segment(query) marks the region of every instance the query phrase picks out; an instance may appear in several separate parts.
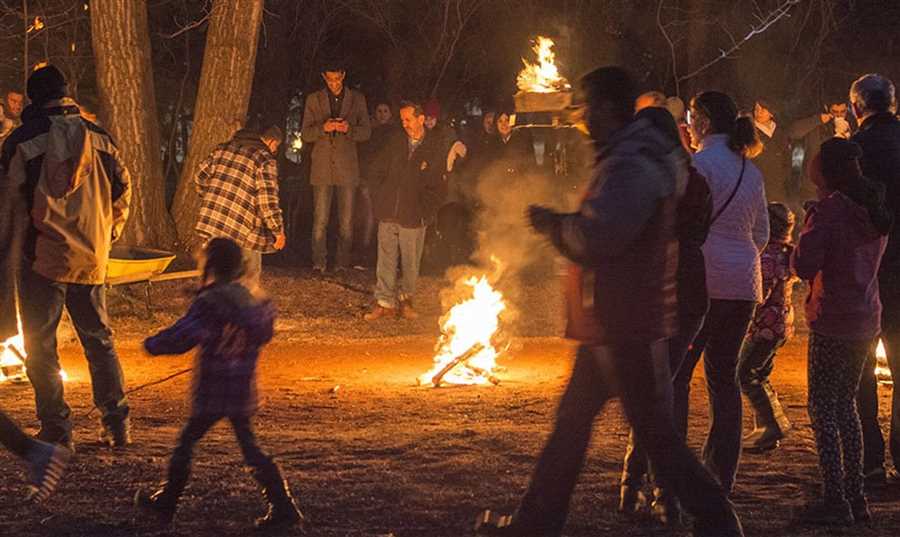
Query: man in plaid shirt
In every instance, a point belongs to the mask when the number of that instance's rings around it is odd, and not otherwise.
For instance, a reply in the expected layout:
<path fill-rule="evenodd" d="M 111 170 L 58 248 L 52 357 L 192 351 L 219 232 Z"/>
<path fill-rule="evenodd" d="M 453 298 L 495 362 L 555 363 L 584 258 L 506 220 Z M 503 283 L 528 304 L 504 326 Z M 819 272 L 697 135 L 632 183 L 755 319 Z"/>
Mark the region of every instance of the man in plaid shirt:
<path fill-rule="evenodd" d="M 242 128 L 229 141 L 219 145 L 202 163 L 194 179 L 195 186 L 201 198 L 201 205 L 195 230 L 204 241 L 217 237 L 227 237 L 238 243 L 244 251 L 248 274 L 253 282 L 258 282 L 261 269 L 261 254 L 279 251 L 286 245 L 278 192 L 278 174 L 275 154 L 283 139 L 283 134 L 280 128 L 272 126 L 261 134 Z"/>

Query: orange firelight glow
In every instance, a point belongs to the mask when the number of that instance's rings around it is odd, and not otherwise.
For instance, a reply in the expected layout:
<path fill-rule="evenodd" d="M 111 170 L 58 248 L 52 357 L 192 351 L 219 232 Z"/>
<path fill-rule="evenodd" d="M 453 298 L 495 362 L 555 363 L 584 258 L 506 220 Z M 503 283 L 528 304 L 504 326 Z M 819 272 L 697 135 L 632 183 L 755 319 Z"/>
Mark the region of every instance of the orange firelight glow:
<path fill-rule="evenodd" d="M 876 377 L 880 383 L 887 384 L 892 384 L 891 372 L 888 366 L 886 350 L 884 345 L 883 340 L 879 339 L 876 350 L 876 367 L 875 371 Z"/>
<path fill-rule="evenodd" d="M 19 320 L 17 334 L 0 343 L 0 382 L 10 381 L 11 382 L 23 382 L 27 381 L 25 364 L 22 362 L 25 355 L 24 339 L 22 333 L 21 320 Z M 69 377 L 65 371 L 60 368 L 60 376 L 63 381 L 68 381 Z"/>
<path fill-rule="evenodd" d="M 517 81 L 518 89 L 523 92 L 542 93 L 549 93 L 569 90 L 570 86 L 567 80 L 561 76 L 555 62 L 554 43 L 552 39 L 542 36 L 538 36 L 532 49 L 537 55 L 538 63 L 532 63 L 523 58 L 524 69 L 518 74 Z"/>

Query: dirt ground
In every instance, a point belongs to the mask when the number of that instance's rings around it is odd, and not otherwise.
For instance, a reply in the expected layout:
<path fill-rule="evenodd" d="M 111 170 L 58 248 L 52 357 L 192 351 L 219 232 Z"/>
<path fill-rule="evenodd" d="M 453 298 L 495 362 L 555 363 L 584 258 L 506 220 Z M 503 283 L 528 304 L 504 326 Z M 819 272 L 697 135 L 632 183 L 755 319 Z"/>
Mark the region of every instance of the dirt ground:
<path fill-rule="evenodd" d="M 420 537 L 470 535 L 473 519 L 481 508 L 511 509 L 525 486 L 536 457 L 548 433 L 556 403 L 571 366 L 572 346 L 560 338 L 559 299 L 554 281 L 523 279 L 518 303 L 514 345 L 503 359 L 500 386 L 433 389 L 415 386 L 415 378 L 430 367 L 441 308 L 438 296 L 446 281 L 437 277 L 425 278 L 421 286 L 418 321 L 385 321 L 369 325 L 359 318 L 370 304 L 370 272 L 315 278 L 303 270 L 269 270 L 264 283 L 281 308 L 276 340 L 265 350 L 259 370 L 263 406 L 256 421 L 260 442 L 280 463 L 310 524 L 310 536 Z M 243 470 L 236 442 L 226 424 L 217 425 L 198 446 L 192 479 L 173 527 L 166 531 L 136 517 L 130 503 L 136 489 L 154 485 L 163 475 L 168 457 L 187 412 L 188 375 L 130 393 L 134 445 L 122 450 L 105 449 L 96 442 L 97 416 L 92 414 L 88 371 L 78 345 L 64 337 L 61 363 L 70 377 L 65 390 L 74 415 L 77 453 L 57 494 L 42 507 L 20 504 L 24 476 L 16 459 L 0 452 L 0 535 L 45 536 L 248 536 L 252 518 L 260 513 L 263 504 L 250 476 Z M 780 449 L 765 455 L 744 454 L 734 498 L 748 536 L 895 535 L 900 523 L 900 490 L 881 489 L 870 492 L 875 528 L 829 532 L 792 524 L 792 512 L 817 492 L 816 454 L 805 408 L 805 336 L 801 333 L 779 355 L 774 380 L 796 428 Z M 589 457 L 574 497 L 566 534 L 571 537 L 677 535 L 649 524 L 625 521 L 615 514 L 618 478 L 628 431 L 618 404 L 613 401 L 598 420 Z M 190 366 L 190 356 L 151 358 L 142 352 L 139 341 L 183 312 L 189 297 L 184 283 L 170 283 L 153 288 L 153 316 L 147 320 L 143 303 L 130 304 L 119 289 L 111 297 L 111 313 L 130 390 Z M 4 384 L 0 386 L 0 406 L 33 432 L 35 426 L 31 386 Z M 708 424 L 705 389 L 698 371 L 692 393 L 690 443 L 698 449 Z M 891 390 L 882 389 L 883 409 Z M 141 289 L 124 290 L 140 299 Z"/>

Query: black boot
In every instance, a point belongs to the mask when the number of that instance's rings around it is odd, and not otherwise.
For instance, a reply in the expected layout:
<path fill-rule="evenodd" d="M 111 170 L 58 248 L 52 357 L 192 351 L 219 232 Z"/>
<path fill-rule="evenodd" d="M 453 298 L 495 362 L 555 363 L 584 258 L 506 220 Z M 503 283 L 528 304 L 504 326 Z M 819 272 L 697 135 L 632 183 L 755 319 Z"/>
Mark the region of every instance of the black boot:
<path fill-rule="evenodd" d="M 786 416 L 775 391 L 769 382 L 765 382 L 760 385 L 752 385 L 747 387 L 745 393 L 754 410 L 756 427 L 748 436 L 743 439 L 744 445 L 744 450 L 753 453 L 759 453 L 777 448 L 787 432 L 791 427 L 791 423 Z"/>
<path fill-rule="evenodd" d="M 177 508 L 177 504 L 184 487 L 183 483 L 179 484 L 169 481 L 163 483 L 159 489 L 152 493 L 142 490 L 138 490 L 135 495 L 134 501 L 135 507 L 154 515 L 161 524 L 168 525 L 172 522 Z"/>
<path fill-rule="evenodd" d="M 661 487 L 654 487 L 653 493 L 654 499 L 650 508 L 651 516 L 664 526 L 675 529 L 683 529 L 682 511 L 680 503 L 678 499 Z"/>
<path fill-rule="evenodd" d="M 287 482 L 283 478 L 278 468 L 273 464 L 269 469 L 254 471 L 254 477 L 261 486 L 268 504 L 266 515 L 256 520 L 255 525 L 256 529 L 262 531 L 269 531 L 295 525 L 303 527 L 305 520 L 303 515 L 297 507 L 292 496 Z"/>

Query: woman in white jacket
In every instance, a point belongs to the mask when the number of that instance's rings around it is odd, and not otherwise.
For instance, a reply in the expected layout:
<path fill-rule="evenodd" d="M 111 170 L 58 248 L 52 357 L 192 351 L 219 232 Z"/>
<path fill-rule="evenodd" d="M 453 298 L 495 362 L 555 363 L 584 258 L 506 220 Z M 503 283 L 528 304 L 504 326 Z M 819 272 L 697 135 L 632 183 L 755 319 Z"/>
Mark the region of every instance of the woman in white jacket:
<path fill-rule="evenodd" d="M 763 299 L 759 256 L 769 240 L 769 225 L 762 173 L 748 160 L 760 153 L 761 148 L 751 118 L 738 116 L 736 105 L 730 96 L 719 92 L 702 92 L 691 101 L 689 127 L 692 143 L 697 149 L 693 165 L 707 178 L 713 198 L 713 219 L 707 240 L 703 247 L 710 307 L 703 325 L 675 378 L 674 389 L 676 426 L 686 435 L 690 384 L 693 372 L 702 352 L 710 402 L 711 425 L 703 450 L 704 461 L 728 493 L 732 490 L 737 471 L 741 448 L 742 406 L 737 370 L 739 352 L 756 304 Z"/>

